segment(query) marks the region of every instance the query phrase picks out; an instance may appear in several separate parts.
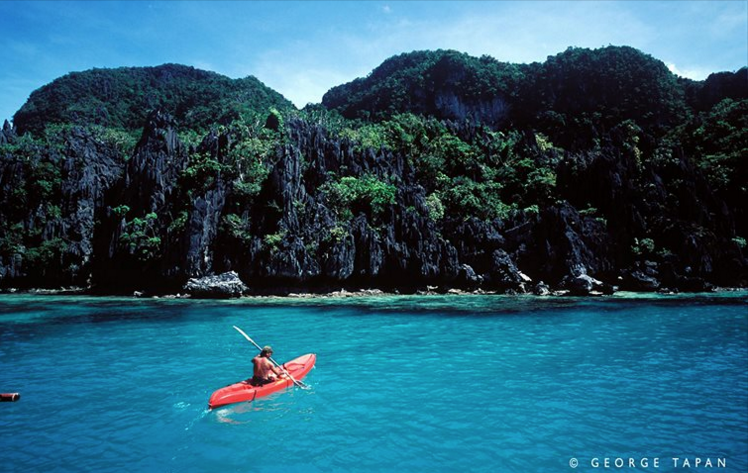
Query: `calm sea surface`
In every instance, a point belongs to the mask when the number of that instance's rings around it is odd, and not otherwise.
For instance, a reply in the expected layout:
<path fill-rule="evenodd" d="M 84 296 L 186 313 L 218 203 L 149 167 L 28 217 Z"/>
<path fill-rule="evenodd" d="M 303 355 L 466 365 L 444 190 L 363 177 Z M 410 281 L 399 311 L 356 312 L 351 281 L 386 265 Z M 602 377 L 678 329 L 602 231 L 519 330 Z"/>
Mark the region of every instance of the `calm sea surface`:
<path fill-rule="evenodd" d="M 708 458 L 718 471 L 748 472 L 748 296 L 745 292 L 697 297 L 675 297 L 576 299 L 491 296 L 357 298 L 353 299 L 203 301 L 8 295 L 0 295 L 0 392 L 21 392 L 17 403 L 0 403 L 0 466 L 8 472 L 465 472 L 702 471 Z M 305 380 L 312 390 L 290 389 L 260 400 L 207 411 L 207 400 L 214 390 L 252 375 L 250 360 L 257 352 L 231 325 L 240 326 L 260 344 L 272 344 L 279 362 L 310 352 L 318 354 L 317 366 Z M 623 468 L 614 467 L 617 457 L 626 462 Z"/>

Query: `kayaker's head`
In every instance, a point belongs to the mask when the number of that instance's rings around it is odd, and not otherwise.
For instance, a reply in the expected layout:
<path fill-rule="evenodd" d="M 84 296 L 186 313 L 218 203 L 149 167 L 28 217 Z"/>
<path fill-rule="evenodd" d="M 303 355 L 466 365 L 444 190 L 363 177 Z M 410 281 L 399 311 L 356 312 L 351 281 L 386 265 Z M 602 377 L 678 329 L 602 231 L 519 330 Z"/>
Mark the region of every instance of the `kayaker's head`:
<path fill-rule="evenodd" d="M 271 356 L 273 352 L 272 347 L 268 346 L 264 346 L 261 351 L 260 356 L 266 357 L 270 357 Z"/>

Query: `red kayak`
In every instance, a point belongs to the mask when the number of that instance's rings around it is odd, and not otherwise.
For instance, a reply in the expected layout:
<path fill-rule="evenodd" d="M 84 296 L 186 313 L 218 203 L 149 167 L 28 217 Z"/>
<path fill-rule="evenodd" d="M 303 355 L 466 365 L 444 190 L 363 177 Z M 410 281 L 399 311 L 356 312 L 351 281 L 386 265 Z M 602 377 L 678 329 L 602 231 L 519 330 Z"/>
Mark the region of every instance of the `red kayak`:
<path fill-rule="evenodd" d="M 294 382 L 288 378 L 283 378 L 274 382 L 259 386 L 255 386 L 249 383 L 249 380 L 242 381 L 222 388 L 214 392 L 209 399 L 209 408 L 214 408 L 225 405 L 240 402 L 249 402 L 289 387 L 293 386 Z M 306 354 L 283 364 L 283 366 L 294 379 L 298 381 L 308 374 L 313 367 L 316 361 L 316 354 Z"/>

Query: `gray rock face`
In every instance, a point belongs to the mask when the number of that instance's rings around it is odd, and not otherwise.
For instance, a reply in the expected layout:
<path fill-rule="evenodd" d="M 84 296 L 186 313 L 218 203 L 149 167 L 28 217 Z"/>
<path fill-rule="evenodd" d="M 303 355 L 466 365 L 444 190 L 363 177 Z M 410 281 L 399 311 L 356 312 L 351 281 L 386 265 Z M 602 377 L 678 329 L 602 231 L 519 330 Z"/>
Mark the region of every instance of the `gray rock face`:
<path fill-rule="evenodd" d="M 646 274 L 640 271 L 633 271 L 629 273 L 626 281 L 629 288 L 635 291 L 652 292 L 656 291 L 660 289 L 661 283 L 654 277 Z"/>
<path fill-rule="evenodd" d="M 507 117 L 509 110 L 509 106 L 506 101 L 499 97 L 494 97 L 489 100 L 469 102 L 452 90 L 441 90 L 436 93 L 434 99 L 434 107 L 437 111 L 439 116 L 454 120 L 463 121 L 467 119 L 478 120 L 489 123 L 498 123 L 504 121 Z"/>
<path fill-rule="evenodd" d="M 193 297 L 198 298 L 227 298 L 238 297 L 250 290 L 241 280 L 236 272 L 231 271 L 219 275 L 207 276 L 200 278 L 190 278 L 183 289 Z"/>
<path fill-rule="evenodd" d="M 534 295 L 543 296 L 547 296 L 551 294 L 551 291 L 549 286 L 543 282 L 542 281 L 535 285 L 535 286 L 532 291 Z"/>
<path fill-rule="evenodd" d="M 647 292 L 653 292 L 659 290 L 662 285 L 659 279 L 659 272 L 657 263 L 646 261 L 636 265 L 634 269 L 625 272 L 622 279 L 625 289 L 634 291 Z"/>
<path fill-rule="evenodd" d="M 596 291 L 603 292 L 604 288 L 604 284 L 600 281 L 586 274 L 581 274 L 574 276 L 569 276 L 563 280 L 562 286 L 570 291 L 572 295 L 589 295 L 591 292 Z"/>
<path fill-rule="evenodd" d="M 173 117 L 155 110 L 149 116 L 140 140 L 136 146 L 132 156 L 125 165 L 123 175 L 109 190 L 96 210 L 96 218 L 101 222 L 94 236 L 94 261 L 92 267 L 92 283 L 104 292 L 121 291 L 128 292 L 135 289 L 144 289 L 152 291 L 175 289 L 177 278 L 183 277 L 187 265 L 187 251 L 183 242 L 170 239 L 168 228 L 175 218 L 175 192 L 180 174 L 188 164 L 188 151 L 178 138 Z"/>
<path fill-rule="evenodd" d="M 30 159 L 19 159 L 11 154 L 0 156 L 0 224 L 3 228 L 0 236 L 6 238 L 11 236 L 4 231 L 11 225 L 17 242 L 11 254 L 0 255 L 0 284 L 39 287 L 88 286 L 91 262 L 94 252 L 92 240 L 95 224 L 95 210 L 101 206 L 105 194 L 121 177 L 123 169 L 119 151 L 83 128 L 73 127 L 60 136 L 54 137 L 63 145 L 56 148 L 33 147 Z M 6 122 L 1 134 L 16 141 L 15 134 Z M 21 240 L 23 235 L 38 234 L 37 241 Z"/>
<path fill-rule="evenodd" d="M 480 286 L 484 282 L 484 278 L 481 276 L 476 274 L 474 270 L 471 266 L 463 263 L 460 267 L 458 275 L 457 282 L 462 284 L 468 287 L 475 287 Z"/>
<path fill-rule="evenodd" d="M 15 140 L 16 136 L 15 130 L 6 119 L 3 124 L 2 129 L 0 129 L 0 145 L 5 144 L 11 143 Z"/>
<path fill-rule="evenodd" d="M 230 151 L 238 139 L 229 128 L 210 132 L 199 146 L 187 148 L 179 141 L 175 122 L 167 115 L 154 111 L 129 162 L 89 132 L 74 128 L 69 132 L 64 150 L 46 149 L 33 154 L 59 171 L 61 186 L 53 207 L 37 202 L 25 209 L 10 198 L 17 184 L 31 175 L 30 164 L 9 154 L 0 161 L 0 219 L 39 233 L 44 241 L 60 239 L 66 244 L 54 265 L 29 272 L 28 249 L 18 245 L 0 255 L 0 285 L 9 286 L 20 281 L 86 286 L 90 280 L 104 292 L 177 292 L 189 278 L 232 272 L 257 288 L 328 286 L 371 287 L 414 291 L 428 286 L 542 293 L 561 285 L 577 295 L 614 290 L 606 281 L 617 281 L 634 290 L 656 290 L 661 287 L 684 290 L 705 290 L 713 273 L 743 274 L 746 265 L 736 245 L 714 245 L 732 234 L 735 223 L 723 204 L 700 185 L 685 186 L 682 195 L 668 195 L 659 173 L 670 173 L 684 182 L 699 182 L 697 172 L 684 158 L 669 161 L 673 169 L 641 171 L 631 160 L 606 150 L 566 155 L 558 166 L 557 197 L 532 212 L 521 211 L 490 221 L 446 215 L 437 221 L 431 218 L 424 188 L 417 179 L 411 156 L 385 148 L 371 149 L 330 134 L 317 123 L 292 118 L 276 131 L 286 136 L 262 163 L 267 173 L 250 199 L 236 191 L 237 177 L 224 169 L 231 167 Z M 367 202 L 350 202 L 343 217 L 323 189 L 343 179 L 371 176 L 394 187 L 394 199 L 375 211 Z M 213 289 L 210 283 L 191 283 L 194 294 L 242 294 L 247 286 L 225 284 L 229 289 Z M 651 237 L 657 250 L 631 257 L 633 240 Z M 183 172 L 198 159 L 210 159 L 212 168 L 193 173 Z M 461 136 L 476 136 L 476 125 L 448 124 Z M 677 198 L 682 202 L 677 215 L 658 204 Z M 656 268 L 644 260 L 669 253 L 673 253 Z M 713 230 L 693 233 L 691 220 Z M 151 244 L 146 255 L 133 242 Z M 14 139 L 11 127 L 5 126 L 2 135 Z M 196 181 L 185 187 L 186 174 Z M 549 282 L 532 288 L 532 280 Z M 594 201 L 599 215 L 588 209 Z"/>
<path fill-rule="evenodd" d="M 524 285 L 526 278 L 519 270 L 508 254 L 504 250 L 498 249 L 493 252 L 492 256 L 491 269 L 489 273 L 490 281 L 495 286 L 502 289 L 525 292 Z"/>
<path fill-rule="evenodd" d="M 82 129 L 73 129 L 68 139 L 68 148 L 63 166 L 64 184 L 64 211 L 69 217 L 63 220 L 62 226 L 64 231 L 73 237 L 68 239 L 68 250 L 79 258 L 78 274 L 71 275 L 82 284 L 89 276 L 91 261 L 94 255 L 93 238 L 95 227 L 95 211 L 102 207 L 105 194 L 122 176 L 124 167 L 117 153 L 105 146 Z"/>
<path fill-rule="evenodd" d="M 217 236 L 219 223 L 226 197 L 226 191 L 224 182 L 220 181 L 215 188 L 207 191 L 204 196 L 196 196 L 188 220 L 188 242 L 186 252 L 184 256 L 186 273 L 192 275 L 207 274 L 214 266 L 213 244 Z"/>
<path fill-rule="evenodd" d="M 176 125 L 172 117 L 159 111 L 154 111 L 149 116 L 140 141 L 136 147 L 133 157 L 128 162 L 124 182 L 125 200 L 133 204 L 132 208 L 144 209 L 145 213 L 162 211 L 167 202 L 176 184 L 180 171 L 184 170 L 188 163 L 187 150 L 177 137 Z"/>

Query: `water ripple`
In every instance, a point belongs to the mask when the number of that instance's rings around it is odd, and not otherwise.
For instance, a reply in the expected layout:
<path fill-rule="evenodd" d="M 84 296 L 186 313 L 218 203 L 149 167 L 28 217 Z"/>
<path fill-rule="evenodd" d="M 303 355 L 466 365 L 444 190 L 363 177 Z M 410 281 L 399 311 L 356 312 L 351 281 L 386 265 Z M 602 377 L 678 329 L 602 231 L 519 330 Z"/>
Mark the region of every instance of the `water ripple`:
<path fill-rule="evenodd" d="M 729 471 L 748 471 L 748 342 L 748 320 L 744 295 L 732 298 L 631 300 L 622 298 L 601 300 L 510 298 L 387 298 L 351 301 L 232 301 L 136 301 L 129 299 L 0 298 L 0 370 L 3 389 L 22 392 L 22 400 L 2 405 L 0 462 L 11 471 L 201 471 L 299 472 L 330 471 L 567 471 L 572 455 L 583 461 L 607 455 L 646 456 L 696 455 L 728 458 Z M 206 404 L 211 391 L 249 375 L 255 350 L 230 327 L 239 324 L 283 359 L 312 351 L 318 353 L 318 365 L 305 380 L 312 390 L 290 389 L 251 403 L 241 403 L 208 412 Z"/>

